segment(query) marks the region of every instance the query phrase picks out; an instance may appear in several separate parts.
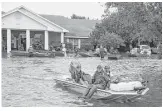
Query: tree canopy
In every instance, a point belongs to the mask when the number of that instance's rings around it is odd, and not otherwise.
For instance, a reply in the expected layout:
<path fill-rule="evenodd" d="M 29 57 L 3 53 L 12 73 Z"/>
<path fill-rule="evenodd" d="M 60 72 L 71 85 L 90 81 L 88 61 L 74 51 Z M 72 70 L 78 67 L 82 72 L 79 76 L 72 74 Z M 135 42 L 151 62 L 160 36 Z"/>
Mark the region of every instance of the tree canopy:
<path fill-rule="evenodd" d="M 108 41 L 113 41 L 110 43 L 114 44 L 118 44 L 120 45 L 127 44 L 131 44 L 136 43 L 134 44 L 139 45 L 141 43 L 146 43 L 150 44 L 152 42 L 155 47 L 162 39 L 162 3 L 160 2 L 148 2 L 150 3 L 139 2 L 133 3 L 135 2 L 107 2 L 109 3 L 105 3 L 105 9 L 102 21 L 98 24 L 96 24 L 95 29 L 92 31 L 91 36 L 91 40 L 94 45 L 97 44 L 103 44 L 105 43 L 101 41 L 104 41 L 109 44 L 110 42 Z M 109 8 L 113 8 L 114 6 L 117 10 L 114 12 L 110 12 Z"/>
<path fill-rule="evenodd" d="M 71 19 L 85 19 L 87 18 L 83 16 L 79 16 L 75 14 L 72 14 Z"/>

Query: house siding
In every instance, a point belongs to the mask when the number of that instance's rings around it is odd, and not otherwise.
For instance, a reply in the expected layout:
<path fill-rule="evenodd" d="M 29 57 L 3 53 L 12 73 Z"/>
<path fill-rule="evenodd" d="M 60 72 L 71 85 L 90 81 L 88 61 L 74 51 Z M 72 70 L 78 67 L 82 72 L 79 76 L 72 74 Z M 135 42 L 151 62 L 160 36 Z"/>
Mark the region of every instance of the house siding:
<path fill-rule="evenodd" d="M 8 16 L 3 18 L 2 21 L 2 28 L 6 28 L 17 29 L 27 29 L 42 30 L 46 30 L 46 27 L 38 22 L 21 13 L 20 12 L 17 12 L 13 13 L 9 15 Z"/>

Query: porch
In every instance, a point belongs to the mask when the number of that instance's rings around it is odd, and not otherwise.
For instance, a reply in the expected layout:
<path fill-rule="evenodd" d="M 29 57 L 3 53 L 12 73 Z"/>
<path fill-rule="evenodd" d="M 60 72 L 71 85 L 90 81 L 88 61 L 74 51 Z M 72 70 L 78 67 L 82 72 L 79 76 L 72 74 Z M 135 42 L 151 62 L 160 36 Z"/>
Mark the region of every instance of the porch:
<path fill-rule="evenodd" d="M 28 49 L 30 46 L 30 45 L 34 46 L 35 49 L 45 50 L 49 50 L 50 45 L 57 46 L 58 46 L 63 43 L 64 43 L 64 34 L 63 32 L 59 33 L 60 32 L 55 32 L 44 30 L 46 31 L 38 30 L 32 30 L 26 29 L 28 30 L 11 29 L 2 29 L 2 50 L 7 52 L 8 54 L 11 51 L 28 51 Z M 37 44 L 38 42 L 38 46 Z"/>

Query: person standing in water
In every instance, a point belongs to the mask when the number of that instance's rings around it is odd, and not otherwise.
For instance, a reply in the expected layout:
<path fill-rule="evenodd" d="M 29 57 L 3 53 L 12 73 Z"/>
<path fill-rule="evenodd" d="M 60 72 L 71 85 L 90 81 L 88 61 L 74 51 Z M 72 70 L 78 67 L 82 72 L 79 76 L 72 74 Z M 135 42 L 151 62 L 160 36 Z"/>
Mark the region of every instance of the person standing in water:
<path fill-rule="evenodd" d="M 105 51 L 102 45 L 100 47 L 100 55 L 102 61 L 104 58 Z"/>
<path fill-rule="evenodd" d="M 75 57 L 77 57 L 79 50 L 79 49 L 76 45 L 74 49 L 75 55 Z"/>
<path fill-rule="evenodd" d="M 65 49 L 65 44 L 62 44 L 62 50 L 64 54 L 64 57 L 67 57 L 66 48 Z"/>

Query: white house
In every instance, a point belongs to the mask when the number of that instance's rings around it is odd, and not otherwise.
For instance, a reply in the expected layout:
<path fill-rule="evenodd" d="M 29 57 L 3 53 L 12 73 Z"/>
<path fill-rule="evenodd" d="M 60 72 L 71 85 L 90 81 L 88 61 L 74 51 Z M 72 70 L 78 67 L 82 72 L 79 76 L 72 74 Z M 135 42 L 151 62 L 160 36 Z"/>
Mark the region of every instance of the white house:
<path fill-rule="evenodd" d="M 9 11 L 2 14 L 2 38 L 3 44 L 7 46 L 7 53 L 8 53 L 12 50 L 21 50 L 18 48 L 22 45 L 24 45 L 24 52 L 26 49 L 26 52 L 31 44 L 32 46 L 33 38 L 39 38 L 43 42 L 44 46 L 43 46 L 45 50 L 48 50 L 51 43 L 51 42 L 58 43 L 62 43 L 69 42 L 73 44 L 73 45 L 77 45 L 80 49 L 81 44 L 81 40 L 89 39 L 89 35 L 92 30 L 93 29 L 96 22 L 97 21 L 93 21 L 89 27 L 81 26 L 84 24 L 90 24 L 90 20 L 74 20 L 66 18 L 57 20 L 56 17 L 48 18 L 51 15 L 40 15 L 30 10 L 23 6 L 21 6 Z"/>

